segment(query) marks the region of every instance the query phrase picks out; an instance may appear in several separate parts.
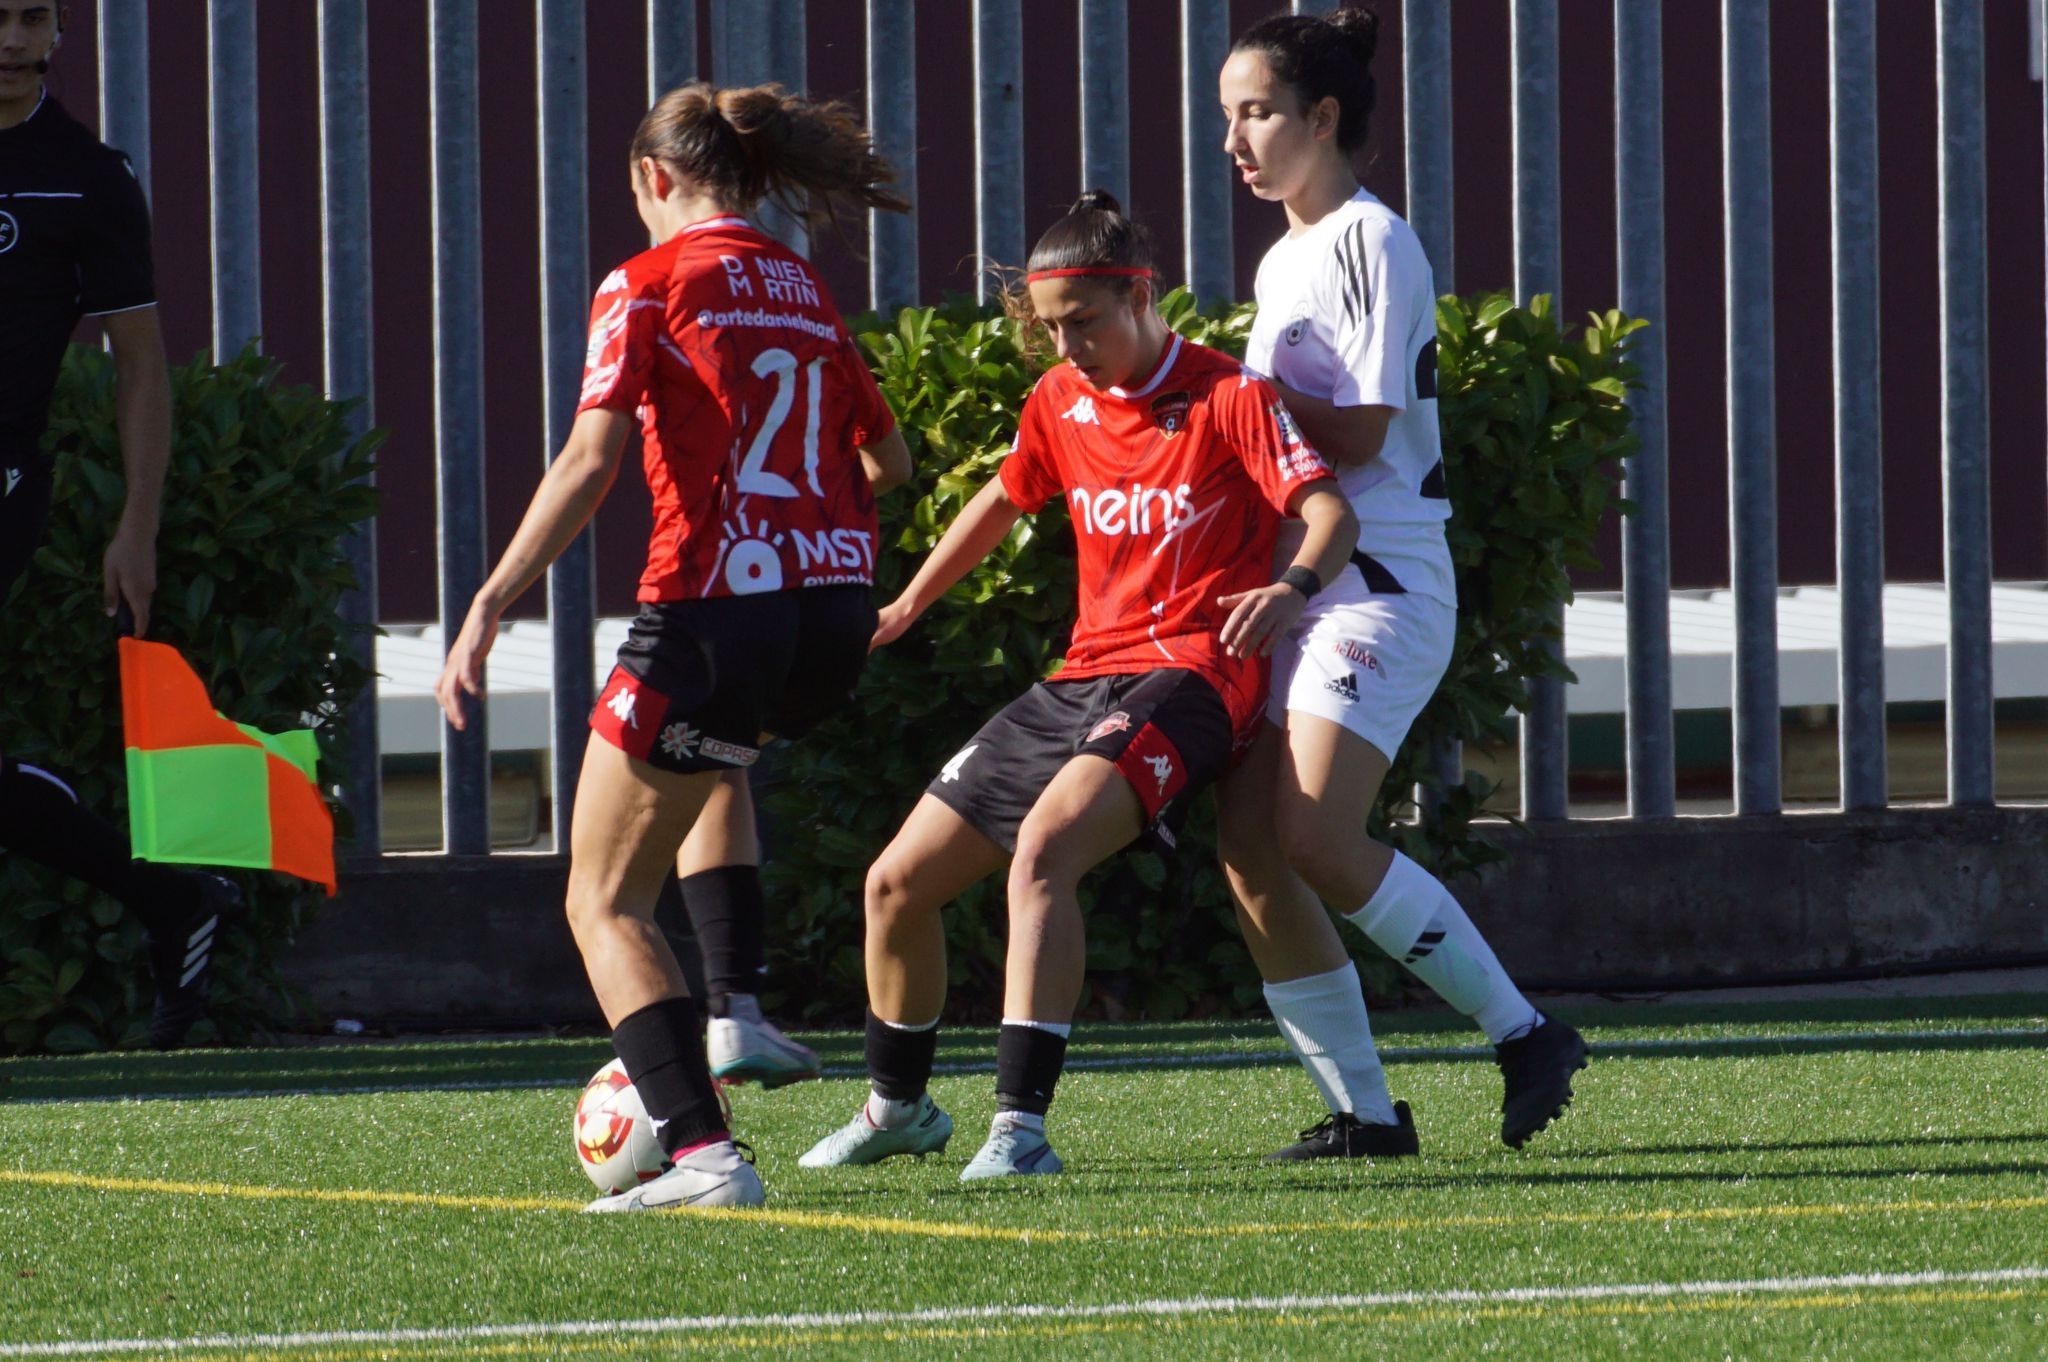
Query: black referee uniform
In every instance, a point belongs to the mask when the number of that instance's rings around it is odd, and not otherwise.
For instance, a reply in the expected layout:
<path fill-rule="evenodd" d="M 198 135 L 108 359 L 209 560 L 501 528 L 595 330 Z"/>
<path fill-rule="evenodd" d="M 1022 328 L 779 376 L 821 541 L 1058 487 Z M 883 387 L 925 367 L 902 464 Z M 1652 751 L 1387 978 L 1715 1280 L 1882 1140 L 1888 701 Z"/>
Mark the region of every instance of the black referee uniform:
<path fill-rule="evenodd" d="M 67 342 L 80 319 L 155 305 L 147 205 L 126 155 L 104 144 L 45 93 L 26 121 L 0 131 L 0 601 L 30 560 L 44 533 L 51 495 L 51 464 L 39 446 Z M 83 806 L 61 776 L 14 760 L 0 760 L 0 846 L 92 884 L 124 902 L 144 923 L 157 998 L 148 1033 L 156 1046 L 176 1045 L 202 1013 L 209 991 L 215 936 L 242 911 L 240 889 L 217 876 L 132 860 L 126 835 Z"/>
<path fill-rule="evenodd" d="M 66 344 L 80 319 L 155 305 L 147 205 L 126 154 L 107 146 L 46 94 L 26 121 L 0 132 L 0 489 L 0 598 L 28 562 L 42 536 L 50 495 L 50 463 L 39 447 Z"/>

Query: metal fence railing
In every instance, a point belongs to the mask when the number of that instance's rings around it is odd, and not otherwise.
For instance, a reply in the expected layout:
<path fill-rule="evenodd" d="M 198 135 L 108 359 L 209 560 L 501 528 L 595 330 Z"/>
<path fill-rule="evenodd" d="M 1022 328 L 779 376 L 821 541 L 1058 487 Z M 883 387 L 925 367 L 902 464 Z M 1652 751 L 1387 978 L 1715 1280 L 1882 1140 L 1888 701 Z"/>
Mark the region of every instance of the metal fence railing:
<path fill-rule="evenodd" d="M 1736 811 L 1756 815 L 1781 808 L 1770 41 L 1767 0 L 1721 0 L 1721 95 Z M 1872 810 L 1887 803 L 1880 410 L 1876 0 L 1828 0 L 1833 379 L 1841 807 Z M 1961 806 L 1993 800 L 1987 355 L 1984 0 L 1934 0 L 1939 111 L 1941 454 L 1945 526 L 1948 798 Z M 1636 343 L 1644 387 L 1630 399 L 1643 443 L 1626 476 L 1639 512 L 1623 525 L 1628 810 L 1641 819 L 1674 813 L 1670 511 L 1666 399 L 1664 6 L 1656 0 L 1612 0 L 1618 304 L 1654 324 Z M 484 572 L 482 374 L 477 0 L 425 0 L 430 16 L 434 407 L 441 623 L 453 632 Z M 588 64 L 582 0 L 535 0 L 545 458 L 561 445 L 574 410 L 589 284 Z M 366 0 L 318 0 L 325 384 L 371 420 L 370 118 Z M 224 358 L 261 332 L 256 0 L 207 0 L 213 351 Z M 1560 291 L 1559 0 L 1510 0 L 1514 290 L 1520 297 Z M 974 246 L 982 260 L 1020 260 L 1026 246 L 1023 0 L 971 0 Z M 1186 279 L 1201 299 L 1232 291 L 1232 177 L 1221 144 L 1214 78 L 1231 37 L 1229 0 L 1179 0 L 1181 196 Z M 704 12 L 715 79 L 805 84 L 804 0 L 645 0 L 649 97 L 695 75 Z M 1449 292 L 1454 278 L 1450 0 L 1399 0 L 1407 211 Z M 1078 0 L 1082 179 L 1124 194 L 1133 175 L 1129 0 Z M 594 563 L 587 533 L 551 572 L 553 800 L 563 833 L 593 687 Z M 868 121 L 916 195 L 917 7 L 908 0 L 865 0 L 865 72 Z M 100 117 L 105 135 L 129 150 L 149 187 L 148 0 L 99 0 Z M 1535 820 L 1568 816 L 1566 699 L 1561 685 L 1533 686 L 1520 751 L 1523 814 Z M 441 737 L 447 851 L 488 851 L 489 743 L 481 723 Z M 902 304 L 919 298 L 915 217 L 874 214 L 866 271 L 871 304 Z M 378 705 L 368 700 L 353 711 L 348 792 L 362 846 L 378 847 Z M 351 547 L 364 587 L 347 606 L 357 624 L 376 620 L 375 526 Z M 2038 73 L 2048 40 L 2035 13 L 2030 60 Z"/>

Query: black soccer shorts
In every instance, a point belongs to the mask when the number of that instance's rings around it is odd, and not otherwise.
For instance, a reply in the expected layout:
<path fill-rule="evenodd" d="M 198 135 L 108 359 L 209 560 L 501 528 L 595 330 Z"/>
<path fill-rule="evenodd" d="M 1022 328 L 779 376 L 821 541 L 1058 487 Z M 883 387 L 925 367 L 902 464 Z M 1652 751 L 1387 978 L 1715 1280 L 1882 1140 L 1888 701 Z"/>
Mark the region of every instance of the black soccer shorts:
<path fill-rule="evenodd" d="M 836 585 L 770 593 L 643 605 L 590 718 L 592 730 L 628 754 L 669 772 L 690 773 L 749 767 L 759 758 L 761 736 L 798 737 L 847 705 L 866 660 L 877 617 L 868 585 Z"/>
<path fill-rule="evenodd" d="M 953 757 L 926 789 L 979 831 L 1014 854 L 1019 826 L 1060 769 L 1076 756 L 1090 753 L 1112 761 L 1140 799 L 1150 839 L 1173 848 L 1194 796 L 1226 772 L 1234 744 L 1230 714 L 1214 686 L 1192 671 L 1164 669 L 1150 672 L 1038 683 L 995 715 Z"/>

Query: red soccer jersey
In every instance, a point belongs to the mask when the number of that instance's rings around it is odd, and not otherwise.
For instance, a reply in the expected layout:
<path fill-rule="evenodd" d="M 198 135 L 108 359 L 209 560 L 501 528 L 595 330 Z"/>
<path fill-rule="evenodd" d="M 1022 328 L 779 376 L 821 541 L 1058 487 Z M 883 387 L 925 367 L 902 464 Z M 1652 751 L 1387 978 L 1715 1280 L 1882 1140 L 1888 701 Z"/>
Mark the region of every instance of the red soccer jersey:
<path fill-rule="evenodd" d="M 1226 656 L 1218 635 L 1229 614 L 1216 598 L 1269 584 L 1276 532 L 1295 490 L 1332 472 L 1302 437 L 1270 385 L 1229 357 L 1175 336 L 1154 375 L 1135 390 L 1094 388 L 1073 366 L 1061 364 L 1043 376 L 1024 407 L 1015 448 L 999 467 L 1004 490 L 1027 513 L 1065 494 L 1078 544 L 1079 612 L 1060 680 L 1174 668 L 1196 671 L 1219 690 L 1240 733 L 1257 717 L 1267 671 L 1265 659 Z"/>
<path fill-rule="evenodd" d="M 580 409 L 637 410 L 642 423 L 644 467 L 653 502 L 653 530 L 637 599 L 647 602 L 757 593 L 827 584 L 872 582 L 877 526 L 873 496 L 854 447 L 873 444 L 894 429 L 894 419 L 822 283 L 802 258 L 737 216 L 698 222 L 611 272 L 595 294 Z"/>

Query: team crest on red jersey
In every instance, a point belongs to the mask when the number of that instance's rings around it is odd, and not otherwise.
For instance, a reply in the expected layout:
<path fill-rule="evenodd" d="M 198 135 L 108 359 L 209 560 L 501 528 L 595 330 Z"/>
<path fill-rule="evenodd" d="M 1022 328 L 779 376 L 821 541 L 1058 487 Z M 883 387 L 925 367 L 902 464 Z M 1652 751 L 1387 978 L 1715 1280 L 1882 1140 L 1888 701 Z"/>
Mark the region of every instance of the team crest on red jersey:
<path fill-rule="evenodd" d="M 1161 393 L 1151 404 L 1151 411 L 1155 424 L 1169 437 L 1179 434 L 1185 427 L 1191 406 L 1191 395 L 1183 391 Z"/>

